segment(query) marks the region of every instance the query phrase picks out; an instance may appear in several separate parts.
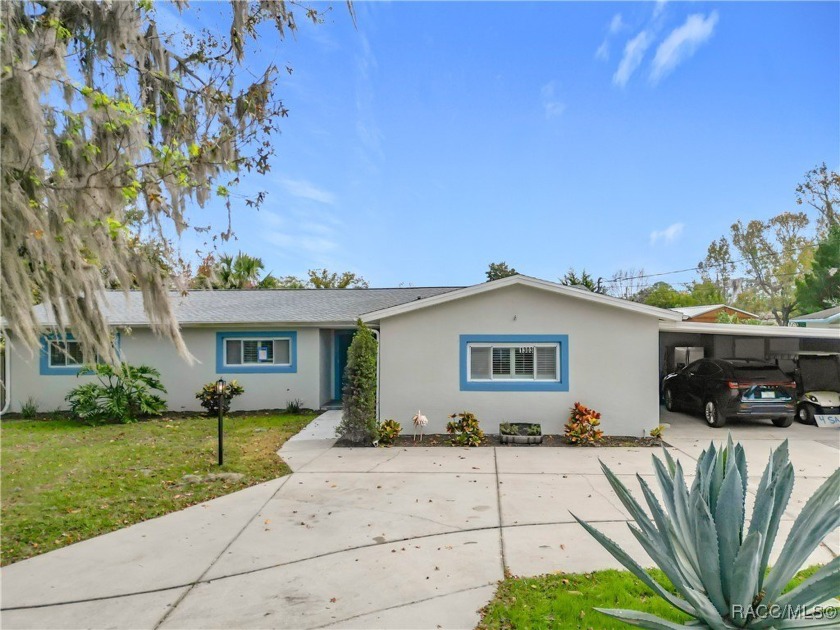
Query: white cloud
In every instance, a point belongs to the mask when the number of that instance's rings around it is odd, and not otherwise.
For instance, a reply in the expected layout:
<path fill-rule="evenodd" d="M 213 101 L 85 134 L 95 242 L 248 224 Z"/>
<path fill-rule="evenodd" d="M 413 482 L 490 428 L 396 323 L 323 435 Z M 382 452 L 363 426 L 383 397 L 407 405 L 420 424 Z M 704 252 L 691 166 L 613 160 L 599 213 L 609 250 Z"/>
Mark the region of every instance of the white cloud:
<path fill-rule="evenodd" d="M 610 48 L 609 41 L 611 36 L 615 35 L 621 31 L 627 28 L 627 24 L 623 20 L 621 13 L 616 13 L 610 21 L 607 27 L 608 34 L 607 35 L 598 48 L 595 53 L 595 58 L 605 61 L 609 60 Z"/>
<path fill-rule="evenodd" d="M 652 16 L 654 19 L 661 15 L 665 8 L 665 6 L 668 0 L 656 0 Z"/>
<path fill-rule="evenodd" d="M 281 178 L 280 183 L 287 192 L 296 197 L 332 205 L 336 200 L 334 195 L 327 191 L 319 188 L 308 181 L 301 179 Z"/>
<path fill-rule="evenodd" d="M 293 209 L 283 215 L 263 209 L 259 212 L 263 225 L 260 234 L 262 240 L 281 249 L 275 255 L 298 260 L 304 259 L 316 264 L 325 264 L 325 256 L 339 249 L 338 229 L 342 223 L 328 212 L 311 212 L 307 209 Z"/>
<path fill-rule="evenodd" d="M 613 83 L 622 87 L 626 85 L 632 75 L 642 62 L 645 52 L 652 42 L 651 34 L 646 30 L 644 30 L 626 43 L 623 56 L 613 77 Z"/>
<path fill-rule="evenodd" d="M 653 246 L 659 241 L 663 241 L 665 244 L 669 244 L 675 241 L 682 233 L 685 226 L 683 223 L 675 223 L 665 228 L 665 229 L 651 232 L 650 237 L 650 245 Z"/>
<path fill-rule="evenodd" d="M 541 87 L 541 100 L 545 115 L 548 120 L 559 116 L 564 112 L 566 107 L 564 103 L 558 99 L 556 95 L 555 82 L 552 81 Z"/>
<path fill-rule="evenodd" d="M 605 61 L 609 60 L 609 42 L 605 39 L 601 44 L 596 51 L 595 56 L 598 59 Z"/>
<path fill-rule="evenodd" d="M 378 163 L 382 162 L 385 158 L 382 146 L 383 135 L 378 125 L 375 110 L 375 84 L 374 77 L 378 68 L 378 62 L 370 43 L 365 34 L 361 32 L 359 41 L 361 45 L 356 58 L 356 84 L 355 88 L 356 106 L 356 131 L 359 142 L 358 146 L 359 162 L 371 173 L 379 172 Z"/>
<path fill-rule="evenodd" d="M 688 17 L 684 24 L 674 29 L 658 47 L 652 63 L 651 79 L 654 83 L 672 71 L 683 61 L 693 55 L 697 48 L 711 37 L 718 21 L 718 13 L 714 11 L 706 17 L 701 14 L 693 14 Z"/>
<path fill-rule="evenodd" d="M 264 234 L 264 240 L 274 245 L 293 251 L 301 252 L 310 255 L 322 255 L 337 249 L 337 243 L 330 239 L 318 236 L 290 234 L 276 231 Z"/>

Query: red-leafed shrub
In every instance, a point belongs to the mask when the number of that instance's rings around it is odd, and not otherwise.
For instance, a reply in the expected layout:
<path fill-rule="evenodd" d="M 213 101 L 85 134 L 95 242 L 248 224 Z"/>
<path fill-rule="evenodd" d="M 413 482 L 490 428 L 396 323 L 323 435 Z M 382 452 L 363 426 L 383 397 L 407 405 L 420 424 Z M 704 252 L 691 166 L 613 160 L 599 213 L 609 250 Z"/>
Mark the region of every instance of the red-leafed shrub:
<path fill-rule="evenodd" d="M 599 428 L 601 415 L 600 413 L 581 404 L 577 401 L 571 409 L 569 421 L 565 424 L 565 437 L 567 441 L 573 444 L 584 445 L 591 445 L 599 443 L 603 440 L 603 431 Z"/>

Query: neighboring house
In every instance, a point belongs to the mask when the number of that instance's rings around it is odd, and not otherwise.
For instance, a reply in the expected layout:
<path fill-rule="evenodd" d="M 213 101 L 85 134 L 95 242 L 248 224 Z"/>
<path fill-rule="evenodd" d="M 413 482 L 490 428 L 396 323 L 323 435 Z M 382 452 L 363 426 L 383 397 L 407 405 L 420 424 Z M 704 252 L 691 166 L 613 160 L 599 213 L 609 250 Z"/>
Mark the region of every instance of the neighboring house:
<path fill-rule="evenodd" d="M 735 317 L 739 320 L 760 319 L 759 315 L 752 313 L 724 304 L 709 305 L 672 308 L 671 310 L 681 313 L 684 317 L 685 321 L 696 322 L 717 323 L 719 315 L 723 313 L 730 317 Z"/>
<path fill-rule="evenodd" d="M 840 306 L 830 308 L 806 315 L 796 317 L 791 319 L 791 323 L 801 327 L 814 328 L 840 328 Z"/>

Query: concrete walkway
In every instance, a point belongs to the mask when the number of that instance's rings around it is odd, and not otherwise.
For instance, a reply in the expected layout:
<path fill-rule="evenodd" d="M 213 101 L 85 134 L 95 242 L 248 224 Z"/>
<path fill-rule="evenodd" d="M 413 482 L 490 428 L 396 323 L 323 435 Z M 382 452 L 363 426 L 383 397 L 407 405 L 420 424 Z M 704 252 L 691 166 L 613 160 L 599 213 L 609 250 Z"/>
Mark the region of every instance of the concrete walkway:
<path fill-rule="evenodd" d="M 574 522 L 568 511 L 592 522 L 640 559 L 646 558 L 625 525 L 628 515 L 614 496 L 598 467 L 598 456 L 635 489 L 635 472 L 650 476 L 652 449 L 488 448 L 432 448 L 358 449 L 332 448 L 339 412 L 327 412 L 285 444 L 280 453 L 295 471 L 292 475 L 3 568 L 2 573 L 3 628 L 436 628 L 472 628 L 479 619 L 478 610 L 489 601 L 505 570 L 521 576 L 557 571 L 585 571 L 619 566 Z M 803 501 L 838 464 L 838 436 L 809 428 L 790 444 L 798 481 L 783 526 L 785 536 Z M 710 432 L 700 420 L 673 415 L 669 440 L 686 468 L 693 471 L 693 461 L 712 436 L 725 440 L 725 432 Z M 754 489 L 770 448 L 780 440 L 770 429 L 744 438 L 750 457 L 750 486 Z M 840 551 L 836 536 L 814 552 L 812 562 L 826 562 Z"/>

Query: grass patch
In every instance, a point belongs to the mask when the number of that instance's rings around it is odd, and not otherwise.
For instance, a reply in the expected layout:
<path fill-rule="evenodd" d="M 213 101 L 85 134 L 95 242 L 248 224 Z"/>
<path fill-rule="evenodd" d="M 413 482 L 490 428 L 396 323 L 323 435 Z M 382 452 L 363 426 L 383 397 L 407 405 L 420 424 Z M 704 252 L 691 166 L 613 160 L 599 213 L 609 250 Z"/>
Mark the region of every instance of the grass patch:
<path fill-rule="evenodd" d="M 0 544 L 0 562 L 4 565 L 239 490 L 291 472 L 275 453 L 280 446 L 312 420 L 315 414 L 293 415 L 267 412 L 225 418 L 225 466 L 217 467 L 217 419 L 199 416 L 155 419 L 127 425 L 87 426 L 63 417 L 40 420 L 4 420 L 0 426 L 2 441 L 2 468 L 0 474 L 2 537 Z M 192 484 L 181 483 L 185 474 L 204 475 L 215 472 L 244 473 L 242 481 L 208 481 Z"/>
<path fill-rule="evenodd" d="M 685 623 L 692 618 L 671 607 L 628 571 L 605 570 L 583 574 L 559 573 L 529 578 L 510 577 L 501 582 L 493 600 L 483 609 L 478 628 L 482 630 L 526 628 L 546 628 L 616 630 L 626 630 L 629 626 L 617 620 L 597 612 L 594 607 L 631 609 L 654 614 L 677 623 Z M 817 571 L 819 566 L 812 566 L 800 572 L 787 588 L 792 588 Z M 650 575 L 670 591 L 674 591 L 664 574 L 658 570 L 651 570 Z"/>

